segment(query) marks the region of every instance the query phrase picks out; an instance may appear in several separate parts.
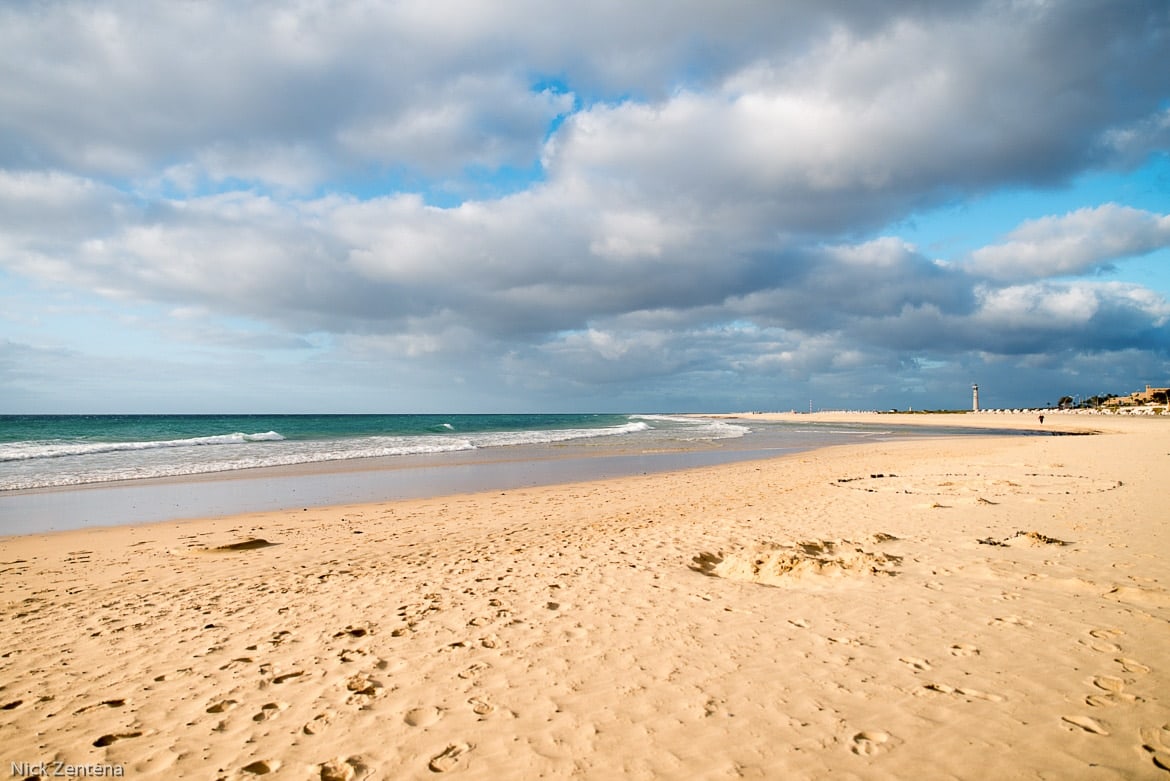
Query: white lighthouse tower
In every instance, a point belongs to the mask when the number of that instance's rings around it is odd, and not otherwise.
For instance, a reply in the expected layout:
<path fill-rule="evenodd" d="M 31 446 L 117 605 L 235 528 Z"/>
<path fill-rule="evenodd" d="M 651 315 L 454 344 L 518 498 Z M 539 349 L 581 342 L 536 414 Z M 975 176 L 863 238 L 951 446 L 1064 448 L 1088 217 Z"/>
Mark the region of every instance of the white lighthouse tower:
<path fill-rule="evenodd" d="M 978 384 L 973 384 L 972 387 L 973 394 L 972 401 L 972 412 L 979 412 L 979 388 Z"/>

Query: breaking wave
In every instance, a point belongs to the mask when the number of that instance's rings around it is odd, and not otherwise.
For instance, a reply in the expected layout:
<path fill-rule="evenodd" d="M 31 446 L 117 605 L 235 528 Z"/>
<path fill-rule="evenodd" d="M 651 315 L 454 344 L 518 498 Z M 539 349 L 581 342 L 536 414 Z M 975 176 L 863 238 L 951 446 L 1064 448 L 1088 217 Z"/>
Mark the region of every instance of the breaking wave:
<path fill-rule="evenodd" d="M 258 433 L 237 433 L 180 439 L 154 441 L 101 442 L 73 441 L 32 441 L 11 443 L 0 445 L 0 462 L 87 455 L 128 451 L 139 451 L 166 448 L 235 445 L 254 442 L 283 441 L 285 437 L 274 431 Z"/>

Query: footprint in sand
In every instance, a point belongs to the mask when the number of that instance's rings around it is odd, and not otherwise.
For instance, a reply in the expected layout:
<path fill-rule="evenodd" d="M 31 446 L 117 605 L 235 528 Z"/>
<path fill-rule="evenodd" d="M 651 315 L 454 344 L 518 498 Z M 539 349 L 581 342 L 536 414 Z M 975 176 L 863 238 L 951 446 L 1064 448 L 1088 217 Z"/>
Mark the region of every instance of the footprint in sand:
<path fill-rule="evenodd" d="M 206 710 L 207 713 L 214 714 L 223 713 L 233 708 L 238 704 L 236 700 L 232 699 L 226 699 L 217 702 L 209 706 Z"/>
<path fill-rule="evenodd" d="M 232 659 L 227 663 L 217 668 L 222 671 L 230 669 L 237 666 L 252 665 L 254 660 L 250 657 L 237 657 Z"/>
<path fill-rule="evenodd" d="M 719 699 L 714 697 L 710 697 L 705 704 L 704 709 L 704 716 L 709 718 L 712 717 L 728 717 L 732 715 L 727 709 L 725 700 Z"/>
<path fill-rule="evenodd" d="M 927 660 L 915 657 L 903 657 L 898 660 L 918 671 L 928 671 L 932 669 L 932 665 Z"/>
<path fill-rule="evenodd" d="M 1123 671 L 1132 674 L 1141 674 L 1149 672 L 1151 668 L 1143 664 L 1132 659 L 1122 657 L 1114 660 L 1121 664 Z"/>
<path fill-rule="evenodd" d="M 1087 732 L 1098 735 L 1107 736 L 1110 734 L 1104 726 L 1092 718 L 1084 716 L 1062 716 L 1062 721 L 1079 728 Z"/>
<path fill-rule="evenodd" d="M 1097 688 L 1107 693 L 1103 694 L 1094 694 L 1086 697 L 1086 703 L 1094 707 L 1109 707 L 1121 704 L 1130 704 L 1142 701 L 1139 697 L 1124 691 L 1126 684 L 1124 680 L 1115 676 L 1103 675 L 1092 678 L 1091 683 Z"/>
<path fill-rule="evenodd" d="M 324 731 L 333 721 L 334 715 L 331 711 L 326 711 L 316 715 L 311 721 L 306 723 L 302 728 L 302 732 L 307 735 L 317 735 Z"/>
<path fill-rule="evenodd" d="M 1089 631 L 1089 635 L 1095 638 L 1102 639 L 1110 639 L 1121 636 L 1125 633 L 1121 630 L 1113 628 L 1096 628 Z"/>
<path fill-rule="evenodd" d="M 1097 628 L 1089 631 L 1090 640 L 1079 640 L 1080 643 L 1099 653 L 1114 654 L 1119 654 L 1122 650 L 1120 646 L 1112 641 L 1123 634 L 1122 630 L 1112 629 Z"/>
<path fill-rule="evenodd" d="M 360 710 L 365 710 L 372 707 L 375 700 L 381 693 L 380 687 L 374 686 L 351 693 L 345 700 L 345 704 Z"/>
<path fill-rule="evenodd" d="M 281 712 L 289 707 L 287 703 L 280 703 L 270 702 L 261 706 L 261 710 L 252 717 L 253 722 L 262 722 L 271 720 L 279 716 Z"/>
<path fill-rule="evenodd" d="M 250 763 L 242 768 L 244 772 L 256 775 L 266 775 L 275 772 L 282 765 L 279 760 L 270 759 L 268 760 L 260 760 Z"/>
<path fill-rule="evenodd" d="M 970 644 L 953 644 L 950 649 L 950 653 L 955 656 L 962 657 L 976 656 L 980 654 L 979 648 Z"/>
<path fill-rule="evenodd" d="M 1092 679 L 1093 685 L 1100 689 L 1113 693 L 1121 693 L 1125 687 L 1125 681 L 1117 676 L 1097 676 Z"/>
<path fill-rule="evenodd" d="M 851 751 L 855 754 L 862 756 L 872 756 L 881 752 L 887 748 L 891 737 L 887 732 L 875 730 L 876 731 L 865 731 L 855 734 L 852 739 Z"/>
<path fill-rule="evenodd" d="M 1142 741 L 1141 748 L 1151 755 L 1151 759 L 1156 766 L 1164 770 L 1170 770 L 1170 724 L 1165 724 L 1160 727 L 1142 727 L 1139 732 Z"/>
<path fill-rule="evenodd" d="M 1105 694 L 1098 694 L 1088 695 L 1085 699 L 1086 704 L 1095 707 L 1112 707 L 1123 704 L 1132 704 L 1141 701 L 1137 696 L 1124 692 L 1112 692 Z"/>
<path fill-rule="evenodd" d="M 1121 652 L 1122 648 L 1118 644 L 1105 640 L 1098 639 L 1094 640 L 1083 640 L 1077 641 L 1096 652 L 1106 654 L 1116 654 Z"/>
<path fill-rule="evenodd" d="M 966 697 L 985 700 L 991 702 L 1001 702 L 1005 699 L 1000 695 L 970 688 L 958 687 L 955 692 Z"/>
<path fill-rule="evenodd" d="M 339 653 L 338 658 L 345 663 L 360 661 L 360 657 L 366 656 L 370 653 L 361 649 L 345 649 Z"/>
<path fill-rule="evenodd" d="M 1141 607 L 1170 607 L 1170 592 L 1160 589 L 1145 588 L 1134 586 L 1119 586 L 1102 595 L 1106 598 Z"/>
<path fill-rule="evenodd" d="M 437 722 L 442 716 L 442 710 L 436 707 L 429 706 L 411 709 L 404 716 L 404 722 L 410 726 L 421 727 L 427 727 Z"/>
<path fill-rule="evenodd" d="M 119 740 L 140 737 L 143 733 L 137 730 L 133 732 L 129 732 L 109 734 L 104 735 L 95 740 L 92 745 L 96 747 L 105 747 L 110 745 Z"/>
<path fill-rule="evenodd" d="M 321 764 L 319 778 L 323 781 L 358 781 L 370 775 L 370 768 L 366 766 L 360 757 L 350 757 L 348 758 L 338 758 Z"/>
<path fill-rule="evenodd" d="M 376 696 L 382 684 L 365 675 L 359 674 L 351 677 L 346 681 L 346 686 L 347 690 L 355 695 L 371 697 Z"/>
<path fill-rule="evenodd" d="M 464 761 L 464 756 L 474 748 L 469 744 L 460 742 L 448 745 L 444 750 L 432 758 L 428 765 L 429 769 L 434 772 L 445 772 L 458 768 Z"/>
<path fill-rule="evenodd" d="M 490 714 L 495 711 L 495 706 L 488 702 L 479 698 L 472 698 L 468 700 L 468 704 L 471 705 L 472 711 L 479 716 L 485 716 Z"/>
<path fill-rule="evenodd" d="M 458 673 L 458 677 L 464 679 L 470 679 L 475 677 L 490 667 L 487 663 L 477 662 L 469 666 L 469 667 Z"/>
<path fill-rule="evenodd" d="M 1031 627 L 1034 622 L 1014 615 L 1003 617 L 995 617 L 988 625 L 1010 625 L 1024 627 Z"/>
<path fill-rule="evenodd" d="M 85 706 L 73 712 L 75 716 L 85 712 L 104 706 L 109 707 L 122 707 L 126 704 L 126 699 L 112 699 Z M 18 706 L 22 702 L 18 700 L 14 703 L 10 703 L 0 707 L 0 710 L 9 710 Z"/>

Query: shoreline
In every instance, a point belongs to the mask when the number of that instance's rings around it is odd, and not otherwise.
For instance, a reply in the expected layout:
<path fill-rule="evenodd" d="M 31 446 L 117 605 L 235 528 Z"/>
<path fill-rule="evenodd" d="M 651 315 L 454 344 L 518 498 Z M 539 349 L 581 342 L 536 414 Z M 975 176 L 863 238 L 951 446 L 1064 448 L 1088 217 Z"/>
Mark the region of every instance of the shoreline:
<path fill-rule="evenodd" d="M 818 426 L 842 424 L 877 427 L 873 430 L 832 431 L 826 428 L 777 430 L 757 427 L 745 437 L 681 443 L 673 447 L 648 450 L 630 442 L 587 439 L 582 441 L 521 445 L 440 453 L 315 461 L 286 465 L 0 491 L 0 539 L 31 533 L 237 515 L 250 512 L 328 507 L 333 505 L 424 498 L 607 479 L 629 475 L 669 472 L 737 461 L 757 460 L 834 445 L 837 437 L 911 437 L 915 428 L 890 421 L 831 418 L 812 420 L 799 416 L 718 414 L 695 417 Z M 922 421 L 928 429 L 969 429 L 946 421 Z M 1011 425 L 981 426 L 1010 432 Z"/>
<path fill-rule="evenodd" d="M 18 641 L 0 656 L 0 761 L 116 765 L 141 778 L 297 779 L 569 777 L 978 777 L 1161 778 L 1170 762 L 1170 534 L 1163 489 L 1170 447 L 1167 421 L 1093 422 L 1103 436 L 913 438 L 832 446 L 775 458 L 651 474 L 520 489 L 9 537 L 1 541 L 0 629 Z"/>
<path fill-rule="evenodd" d="M 712 418 L 772 421 L 781 422 L 866 423 L 902 426 L 941 427 L 949 426 L 972 429 L 993 429 L 1027 431 L 1039 434 L 1065 434 L 1074 435 L 1134 431 L 1134 427 L 1153 424 L 1170 419 L 1159 416 L 1122 416 L 1063 413 L 1043 410 L 1035 412 L 1012 412 L 908 413 L 829 411 L 808 413 L 798 412 L 751 412 L 716 414 L 707 416 Z M 1044 414 L 1045 422 L 1039 423 L 1039 414 Z"/>

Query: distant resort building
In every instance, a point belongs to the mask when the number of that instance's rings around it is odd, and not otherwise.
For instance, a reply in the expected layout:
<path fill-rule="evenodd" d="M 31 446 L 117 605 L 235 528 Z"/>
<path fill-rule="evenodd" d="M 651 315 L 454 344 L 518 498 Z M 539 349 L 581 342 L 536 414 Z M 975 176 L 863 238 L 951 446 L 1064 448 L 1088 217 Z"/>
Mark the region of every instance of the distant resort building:
<path fill-rule="evenodd" d="M 1166 387 L 1154 387 L 1147 385 L 1144 392 L 1136 392 L 1124 397 L 1114 397 L 1104 401 L 1104 406 L 1111 408 L 1132 407 L 1140 407 L 1156 405 L 1167 405 L 1170 388 Z"/>

